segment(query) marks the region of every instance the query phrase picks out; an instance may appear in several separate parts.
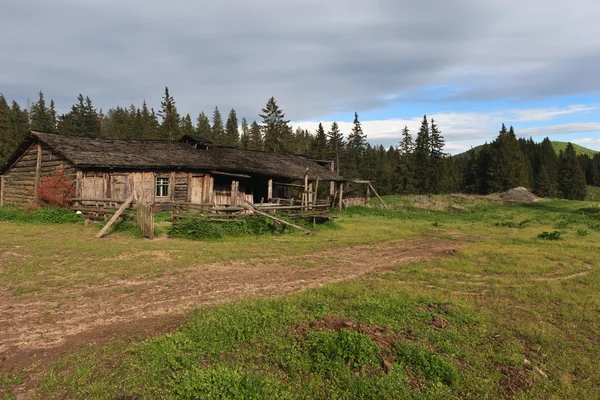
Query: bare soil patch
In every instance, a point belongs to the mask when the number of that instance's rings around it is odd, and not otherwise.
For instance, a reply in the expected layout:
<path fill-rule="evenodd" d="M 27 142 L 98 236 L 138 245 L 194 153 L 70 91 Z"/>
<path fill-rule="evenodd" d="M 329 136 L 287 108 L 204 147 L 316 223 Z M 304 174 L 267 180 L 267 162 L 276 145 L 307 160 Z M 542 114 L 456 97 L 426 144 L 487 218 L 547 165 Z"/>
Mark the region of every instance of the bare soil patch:
<path fill-rule="evenodd" d="M 432 237 L 324 250 L 303 255 L 207 264 L 157 278 L 121 279 L 89 287 L 65 289 L 58 293 L 30 293 L 16 297 L 7 291 L 0 293 L 0 371 L 47 366 L 58 357 L 78 351 L 85 347 L 104 344 L 114 339 L 138 339 L 173 330 L 183 321 L 186 313 L 195 307 L 259 296 L 274 296 L 353 278 L 367 273 L 392 270 L 414 261 L 452 255 L 464 242 L 460 240 Z M 170 259 L 167 254 L 161 254 L 162 263 Z"/>

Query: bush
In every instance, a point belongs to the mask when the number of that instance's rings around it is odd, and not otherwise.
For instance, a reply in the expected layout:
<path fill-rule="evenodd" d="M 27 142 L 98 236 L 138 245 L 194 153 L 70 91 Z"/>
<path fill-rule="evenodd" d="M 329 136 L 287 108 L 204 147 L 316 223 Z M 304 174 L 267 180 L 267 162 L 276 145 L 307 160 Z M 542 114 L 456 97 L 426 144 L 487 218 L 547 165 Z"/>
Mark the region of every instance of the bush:
<path fill-rule="evenodd" d="M 264 217 L 247 217 L 240 221 L 230 222 L 214 222 L 199 220 L 191 220 L 173 225 L 168 234 L 171 237 L 186 238 L 196 240 L 204 240 L 219 239 L 226 236 L 258 235 L 272 233 L 276 232 L 276 224 L 271 220 Z"/>
<path fill-rule="evenodd" d="M 561 233 L 558 231 L 548 232 L 544 231 L 538 235 L 538 238 L 546 240 L 561 240 Z"/>
<path fill-rule="evenodd" d="M 74 182 L 65 178 L 64 173 L 64 168 L 57 170 L 54 175 L 47 177 L 41 179 L 37 189 L 37 194 L 40 205 L 45 206 L 65 207 L 72 203 L 72 199 L 75 194 L 75 187 Z"/>
<path fill-rule="evenodd" d="M 72 210 L 49 207 L 39 209 L 25 212 L 21 209 L 14 207 L 4 207 L 0 209 L 0 221 L 9 221 L 25 223 L 50 224 L 54 224 L 73 223 L 83 221 L 82 217 L 78 215 Z"/>

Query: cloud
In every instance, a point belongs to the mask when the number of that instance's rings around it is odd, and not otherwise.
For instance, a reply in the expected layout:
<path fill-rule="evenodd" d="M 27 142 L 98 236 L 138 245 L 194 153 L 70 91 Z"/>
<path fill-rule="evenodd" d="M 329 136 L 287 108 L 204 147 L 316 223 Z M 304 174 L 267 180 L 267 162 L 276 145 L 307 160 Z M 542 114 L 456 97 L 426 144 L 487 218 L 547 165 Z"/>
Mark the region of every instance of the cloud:
<path fill-rule="evenodd" d="M 526 138 L 533 137 L 537 142 L 547 136 L 556 136 L 569 137 L 575 134 L 600 132 L 600 122 L 576 122 L 546 125 L 525 128 L 519 126 L 530 122 L 551 121 L 561 116 L 568 115 L 583 114 L 597 109 L 593 106 L 583 105 L 570 105 L 563 108 L 541 108 L 482 113 L 472 112 L 446 112 L 430 114 L 427 118 L 433 118 L 438 125 L 446 141 L 445 151 L 454 154 L 467 150 L 471 147 L 494 140 L 502 124 L 514 125 L 517 136 Z M 361 121 L 363 130 L 367 135 L 370 142 L 374 144 L 382 144 L 386 146 L 397 145 L 401 137 L 401 131 L 404 126 L 408 127 L 414 137 L 418 131 L 423 117 L 415 117 L 410 119 L 396 119 Z M 319 122 L 322 122 L 326 130 L 331 126 L 331 121 L 300 121 L 292 123 L 292 127 L 306 129 L 314 132 Z M 347 135 L 351 131 L 353 124 L 349 122 L 338 122 L 341 131 Z M 595 141 L 589 141 L 594 146 Z"/>
<path fill-rule="evenodd" d="M 568 0 L 545 1 L 541 0 L 517 1 L 426 0 L 419 2 L 391 0 L 273 0 L 200 2 L 191 0 L 160 1 L 156 0 L 58 0 L 52 1 L 23 0 L 4 3 L 0 17 L 0 34 L 8 40 L 1 41 L 0 88 L 7 97 L 23 101 L 41 89 L 65 112 L 80 92 L 91 97 L 97 107 L 107 108 L 146 100 L 156 108 L 167 84 L 182 111 L 195 115 L 219 105 L 223 110 L 234 106 L 240 116 L 254 117 L 270 96 L 274 96 L 293 119 L 314 119 L 341 112 L 370 110 L 386 107 L 400 99 L 405 102 L 422 99 L 422 88 L 444 86 L 450 88 L 443 96 L 444 101 L 548 98 L 554 96 L 600 93 L 600 80 L 596 78 L 600 63 L 600 37 L 596 32 L 600 11 L 597 0 L 579 0 L 576 7 Z"/>

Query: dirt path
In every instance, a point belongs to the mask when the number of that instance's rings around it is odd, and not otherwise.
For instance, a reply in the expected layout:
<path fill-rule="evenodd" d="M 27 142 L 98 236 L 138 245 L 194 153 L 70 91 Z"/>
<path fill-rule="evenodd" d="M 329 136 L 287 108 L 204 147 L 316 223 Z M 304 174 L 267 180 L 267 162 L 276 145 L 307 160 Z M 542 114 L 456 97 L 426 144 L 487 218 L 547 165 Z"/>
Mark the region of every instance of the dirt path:
<path fill-rule="evenodd" d="M 197 306 L 208 305 L 250 297 L 278 295 L 356 277 L 370 272 L 389 270 L 412 261 L 454 254 L 463 241 L 432 237 L 373 245 L 331 249 L 306 255 L 252 260 L 248 261 L 206 264 L 186 270 L 179 274 L 150 279 L 128 280 L 117 280 L 85 289 L 67 290 L 59 294 L 41 293 L 15 297 L 7 294 L 0 296 L 0 369 L 19 368 L 36 364 L 46 365 L 63 354 L 68 354 L 90 345 L 99 345 L 116 338 L 136 339 L 175 329 L 183 320 L 186 312 Z"/>

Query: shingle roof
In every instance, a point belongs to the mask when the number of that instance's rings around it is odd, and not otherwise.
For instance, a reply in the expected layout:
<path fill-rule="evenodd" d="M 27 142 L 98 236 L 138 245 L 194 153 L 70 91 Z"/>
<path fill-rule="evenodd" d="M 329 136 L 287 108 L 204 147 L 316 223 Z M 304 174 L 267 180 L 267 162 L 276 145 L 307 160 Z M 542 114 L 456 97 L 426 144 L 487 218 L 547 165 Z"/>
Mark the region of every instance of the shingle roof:
<path fill-rule="evenodd" d="M 314 179 L 340 181 L 342 177 L 319 164 L 302 156 L 210 146 L 207 150 L 197 149 L 183 142 L 157 141 L 107 140 L 63 135 L 50 133 L 32 132 L 12 158 L 0 170 L 0 174 L 16 159 L 25 148 L 37 138 L 71 162 L 78 168 L 141 169 L 172 169 L 215 170 L 294 179 L 303 179 L 307 168 L 310 181 Z"/>

